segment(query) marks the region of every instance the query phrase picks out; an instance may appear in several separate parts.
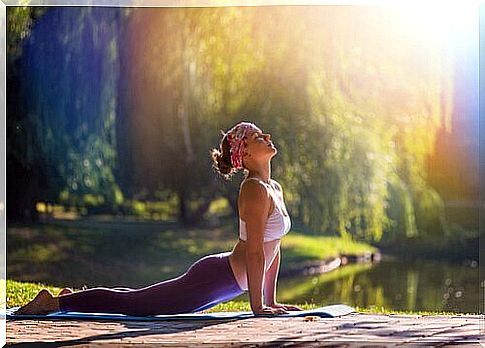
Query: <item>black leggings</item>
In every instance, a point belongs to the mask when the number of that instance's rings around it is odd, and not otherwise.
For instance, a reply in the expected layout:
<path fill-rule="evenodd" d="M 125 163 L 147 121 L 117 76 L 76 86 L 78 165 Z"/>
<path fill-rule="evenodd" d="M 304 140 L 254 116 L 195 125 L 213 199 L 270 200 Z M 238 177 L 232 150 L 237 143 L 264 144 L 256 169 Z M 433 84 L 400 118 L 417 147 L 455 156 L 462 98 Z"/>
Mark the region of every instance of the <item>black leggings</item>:
<path fill-rule="evenodd" d="M 160 282 L 140 289 L 118 288 L 113 289 L 101 287 L 94 288 L 59 296 L 60 311 L 73 312 L 106 313 L 115 313 L 140 316 L 163 314 L 191 313 L 210 308 L 222 302 L 228 301 L 244 293 L 237 283 L 229 262 L 230 251 L 203 257 L 192 264 L 186 272 L 178 277 Z"/>

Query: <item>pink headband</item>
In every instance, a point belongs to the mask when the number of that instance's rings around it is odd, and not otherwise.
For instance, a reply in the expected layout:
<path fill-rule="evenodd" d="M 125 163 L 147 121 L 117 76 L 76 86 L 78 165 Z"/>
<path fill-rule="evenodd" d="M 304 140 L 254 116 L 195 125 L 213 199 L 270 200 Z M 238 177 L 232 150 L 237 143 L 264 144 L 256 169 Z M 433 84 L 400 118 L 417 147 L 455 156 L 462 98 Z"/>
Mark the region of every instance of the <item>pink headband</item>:
<path fill-rule="evenodd" d="M 247 135 L 250 130 L 255 129 L 255 127 L 252 123 L 246 122 L 241 122 L 228 131 L 227 136 L 228 141 L 230 145 L 231 161 L 234 168 L 238 169 L 242 168 L 244 151 L 247 145 Z"/>

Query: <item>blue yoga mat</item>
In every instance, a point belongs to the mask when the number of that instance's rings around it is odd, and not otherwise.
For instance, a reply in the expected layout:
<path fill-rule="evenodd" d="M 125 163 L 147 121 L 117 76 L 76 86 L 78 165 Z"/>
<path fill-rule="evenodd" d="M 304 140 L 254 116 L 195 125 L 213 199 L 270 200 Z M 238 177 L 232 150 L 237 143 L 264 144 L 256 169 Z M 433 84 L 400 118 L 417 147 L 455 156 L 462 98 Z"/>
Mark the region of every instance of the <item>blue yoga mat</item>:
<path fill-rule="evenodd" d="M 129 320 L 136 321 L 175 320 L 203 320 L 226 319 L 261 317 L 270 317 L 274 318 L 283 317 L 293 317 L 316 316 L 328 318 L 342 316 L 355 312 L 354 308 L 343 304 L 336 304 L 302 311 L 292 311 L 287 314 L 280 314 L 275 316 L 269 315 L 259 315 L 255 316 L 251 311 L 243 312 L 224 312 L 202 313 L 175 314 L 167 315 L 143 316 L 132 316 L 120 314 L 93 313 L 71 312 L 57 312 L 44 315 L 16 315 L 12 314 L 20 307 L 7 308 L 5 312 L 1 311 L 0 316 L 1 318 L 21 320 L 22 319 L 74 319 L 97 320 L 104 320 L 125 321 Z"/>

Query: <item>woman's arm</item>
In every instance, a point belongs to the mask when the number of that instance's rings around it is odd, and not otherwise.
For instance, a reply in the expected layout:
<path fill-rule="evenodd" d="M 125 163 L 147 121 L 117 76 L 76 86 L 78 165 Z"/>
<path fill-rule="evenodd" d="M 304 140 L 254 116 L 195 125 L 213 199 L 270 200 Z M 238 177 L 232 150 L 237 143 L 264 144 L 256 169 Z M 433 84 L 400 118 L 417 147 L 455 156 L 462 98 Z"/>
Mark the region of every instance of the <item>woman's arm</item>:
<path fill-rule="evenodd" d="M 248 286 L 251 309 L 254 311 L 263 308 L 263 284 L 265 263 L 264 244 L 264 229 L 269 212 L 270 204 L 270 198 L 268 193 L 264 186 L 257 182 L 251 181 L 244 184 L 241 190 L 240 202 L 240 216 L 246 223 L 247 234 L 246 249 L 246 262 Z"/>
<path fill-rule="evenodd" d="M 270 306 L 276 304 L 276 297 L 277 279 L 279 271 L 280 265 L 280 246 L 278 246 L 278 250 L 275 256 L 269 269 L 265 272 L 264 287 L 264 304 Z"/>
<path fill-rule="evenodd" d="M 271 307 L 271 308 L 282 309 L 289 311 L 302 311 L 302 308 L 294 305 L 286 304 L 281 304 L 276 301 L 276 297 L 277 279 L 279 271 L 281 259 L 281 245 L 278 246 L 278 251 L 269 269 L 265 274 L 264 287 L 264 301 L 265 305 Z"/>

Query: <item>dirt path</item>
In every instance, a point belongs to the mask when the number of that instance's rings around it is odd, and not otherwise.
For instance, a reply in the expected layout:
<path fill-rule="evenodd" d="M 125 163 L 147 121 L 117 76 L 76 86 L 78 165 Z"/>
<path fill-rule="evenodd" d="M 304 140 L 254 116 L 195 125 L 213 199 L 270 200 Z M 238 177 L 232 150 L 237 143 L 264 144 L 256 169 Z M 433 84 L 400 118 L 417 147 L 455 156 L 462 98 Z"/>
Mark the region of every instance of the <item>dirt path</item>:
<path fill-rule="evenodd" d="M 154 344 L 158 347 L 172 347 L 203 346 L 207 347 L 236 346 L 270 347 L 291 346 L 295 343 L 299 346 L 324 346 L 332 344 L 336 348 L 342 343 L 359 346 L 365 343 L 372 343 L 372 347 L 389 346 L 438 346 L 481 347 L 479 341 L 485 342 L 483 334 L 485 330 L 484 319 L 477 315 L 435 316 L 407 315 L 377 315 L 354 313 L 343 317 L 331 318 L 308 317 L 304 318 L 255 318 L 229 321 L 225 320 L 131 322 L 56 320 L 7 320 L 7 338 L 8 345 L 30 342 L 34 345 L 40 341 L 56 342 L 55 345 L 84 346 L 88 345 L 144 343 Z"/>

